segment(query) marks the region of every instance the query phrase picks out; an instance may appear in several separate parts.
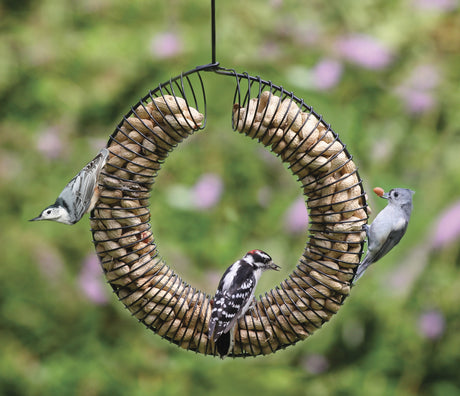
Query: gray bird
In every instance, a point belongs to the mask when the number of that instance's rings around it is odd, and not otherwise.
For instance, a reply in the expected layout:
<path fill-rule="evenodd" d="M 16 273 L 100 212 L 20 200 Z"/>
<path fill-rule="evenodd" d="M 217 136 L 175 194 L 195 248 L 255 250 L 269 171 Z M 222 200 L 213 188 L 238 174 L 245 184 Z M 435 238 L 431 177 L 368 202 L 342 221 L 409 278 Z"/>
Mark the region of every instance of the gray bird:
<path fill-rule="evenodd" d="M 388 200 L 388 204 L 376 217 L 370 226 L 366 225 L 365 228 L 368 239 L 368 249 L 365 257 L 358 267 L 353 281 L 353 285 L 360 278 L 369 266 L 380 259 L 390 251 L 393 247 L 397 245 L 406 232 L 413 207 L 412 198 L 414 191 L 403 188 L 396 188 L 380 196 Z"/>
<path fill-rule="evenodd" d="M 29 221 L 49 220 L 71 225 L 79 221 L 85 213 L 90 212 L 93 208 L 99 196 L 97 181 L 99 175 L 109 156 L 109 151 L 104 147 L 94 159 L 90 162 L 67 184 L 54 203 L 43 210 L 39 216 Z"/>

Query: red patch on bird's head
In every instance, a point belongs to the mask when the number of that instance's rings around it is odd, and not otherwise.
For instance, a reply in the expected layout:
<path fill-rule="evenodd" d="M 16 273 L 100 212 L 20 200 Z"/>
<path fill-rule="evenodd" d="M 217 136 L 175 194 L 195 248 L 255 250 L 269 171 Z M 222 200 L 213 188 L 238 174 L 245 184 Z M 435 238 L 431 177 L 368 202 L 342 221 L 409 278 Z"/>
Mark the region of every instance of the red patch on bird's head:
<path fill-rule="evenodd" d="M 255 254 L 260 252 L 260 250 L 259 249 L 255 249 L 250 251 L 249 250 L 248 254 Z"/>

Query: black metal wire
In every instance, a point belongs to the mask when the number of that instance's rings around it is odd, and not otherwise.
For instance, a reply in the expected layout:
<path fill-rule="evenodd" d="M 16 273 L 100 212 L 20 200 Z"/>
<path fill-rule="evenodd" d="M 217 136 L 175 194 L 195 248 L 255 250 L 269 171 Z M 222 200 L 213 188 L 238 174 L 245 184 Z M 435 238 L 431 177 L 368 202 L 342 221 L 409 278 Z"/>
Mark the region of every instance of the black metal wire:
<path fill-rule="evenodd" d="M 214 64 L 216 63 L 216 31 L 215 10 L 215 0 L 211 0 L 211 49 L 212 59 L 211 63 Z"/>

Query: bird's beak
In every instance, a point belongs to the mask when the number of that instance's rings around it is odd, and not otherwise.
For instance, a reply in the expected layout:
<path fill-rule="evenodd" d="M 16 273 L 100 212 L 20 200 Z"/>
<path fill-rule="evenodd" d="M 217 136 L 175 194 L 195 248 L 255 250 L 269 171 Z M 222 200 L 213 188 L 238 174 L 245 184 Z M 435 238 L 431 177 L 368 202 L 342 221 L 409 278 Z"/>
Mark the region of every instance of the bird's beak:
<path fill-rule="evenodd" d="M 274 263 L 272 261 L 269 267 L 270 269 L 278 271 L 280 270 L 280 267 Z"/>
<path fill-rule="evenodd" d="M 30 221 L 37 221 L 41 220 L 41 216 L 38 216 L 34 218 L 29 220 Z"/>
<path fill-rule="evenodd" d="M 385 193 L 381 195 L 381 198 L 388 199 L 389 199 L 389 193 Z"/>

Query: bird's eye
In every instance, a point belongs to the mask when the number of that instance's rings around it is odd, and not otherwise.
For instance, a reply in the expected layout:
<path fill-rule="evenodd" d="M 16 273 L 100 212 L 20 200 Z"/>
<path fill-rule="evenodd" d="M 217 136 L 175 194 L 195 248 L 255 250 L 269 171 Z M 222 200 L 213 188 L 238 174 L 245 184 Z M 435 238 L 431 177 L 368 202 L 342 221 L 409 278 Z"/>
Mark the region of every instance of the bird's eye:
<path fill-rule="evenodd" d="M 399 194 L 398 192 L 394 192 L 393 196 L 396 198 L 398 198 Z"/>
<path fill-rule="evenodd" d="M 51 214 L 51 210 L 47 210 L 46 214 L 47 212 L 47 214 Z"/>

